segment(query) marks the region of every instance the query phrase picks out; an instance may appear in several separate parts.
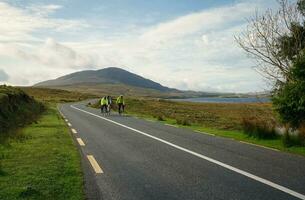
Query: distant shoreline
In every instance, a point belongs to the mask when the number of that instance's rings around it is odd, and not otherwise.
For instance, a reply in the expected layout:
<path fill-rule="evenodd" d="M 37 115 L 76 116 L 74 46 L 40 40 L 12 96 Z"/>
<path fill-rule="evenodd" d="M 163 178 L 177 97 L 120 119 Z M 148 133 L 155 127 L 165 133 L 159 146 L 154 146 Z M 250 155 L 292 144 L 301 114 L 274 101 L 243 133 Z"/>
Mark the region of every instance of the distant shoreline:
<path fill-rule="evenodd" d="M 176 99 L 178 98 L 166 99 L 168 100 L 182 102 L 187 102 L 206 103 L 267 103 L 271 102 L 270 98 L 266 97 L 226 97 L 198 97 L 194 98 L 184 98 Z"/>

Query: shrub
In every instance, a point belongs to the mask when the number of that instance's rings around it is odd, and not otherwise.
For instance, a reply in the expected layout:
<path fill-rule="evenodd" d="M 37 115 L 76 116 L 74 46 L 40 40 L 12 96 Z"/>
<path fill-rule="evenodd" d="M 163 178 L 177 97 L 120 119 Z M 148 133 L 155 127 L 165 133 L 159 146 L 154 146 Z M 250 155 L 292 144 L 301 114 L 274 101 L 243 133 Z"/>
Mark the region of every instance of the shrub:
<path fill-rule="evenodd" d="M 242 125 L 244 133 L 252 137 L 258 138 L 261 139 L 272 139 L 277 137 L 276 129 L 276 125 L 275 123 L 261 120 L 259 118 L 253 117 L 251 118 L 243 118 L 242 121 Z"/>
<path fill-rule="evenodd" d="M 285 133 L 282 138 L 283 145 L 286 147 L 296 146 L 300 146 L 302 145 L 301 141 L 299 137 L 295 135 L 290 135 L 289 133 Z"/>
<path fill-rule="evenodd" d="M 157 118 L 157 120 L 161 121 L 165 121 L 164 117 L 161 115 L 159 115 L 155 118 Z"/>
<path fill-rule="evenodd" d="M 36 101 L 21 90 L 13 87 L 5 86 L 0 86 L 0 137 L 12 130 L 25 125 L 25 124 L 30 123 L 36 120 L 39 114 L 45 109 L 44 105 Z"/>
<path fill-rule="evenodd" d="M 274 105 L 276 109 L 279 113 L 281 118 L 284 123 L 289 123 L 293 127 L 297 129 L 300 125 L 305 123 L 305 67 L 304 69 L 305 61 L 305 55 L 301 54 L 295 61 L 290 73 L 291 79 L 284 84 L 280 84 L 278 89 L 275 90 L 273 96 L 272 100 Z"/>
<path fill-rule="evenodd" d="M 288 128 L 286 128 L 286 131 L 282 138 L 283 145 L 287 147 L 296 146 L 305 146 L 305 125 L 301 125 L 297 131 L 298 133 L 295 135 L 293 135 L 289 134 Z"/>
<path fill-rule="evenodd" d="M 187 119 L 184 118 L 180 119 L 176 119 L 176 123 L 180 125 L 187 126 L 191 126 L 191 122 Z"/>

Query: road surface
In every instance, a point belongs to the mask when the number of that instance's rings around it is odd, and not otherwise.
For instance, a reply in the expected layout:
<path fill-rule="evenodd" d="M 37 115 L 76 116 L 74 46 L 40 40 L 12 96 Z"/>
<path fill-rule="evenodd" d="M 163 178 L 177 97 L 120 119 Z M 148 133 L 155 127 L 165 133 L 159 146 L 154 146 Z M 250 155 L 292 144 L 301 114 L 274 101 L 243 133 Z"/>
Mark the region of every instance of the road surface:
<path fill-rule="evenodd" d="M 195 132 L 187 129 L 173 127 L 164 124 L 126 116 L 119 116 L 115 114 L 108 116 L 101 115 L 99 109 L 89 108 L 83 103 L 75 103 L 73 104 L 63 104 L 59 108 L 71 130 L 72 135 L 82 154 L 86 191 L 88 199 L 130 199 L 135 200 L 154 199 L 158 200 L 166 199 L 267 199 L 285 200 L 290 199 L 305 199 L 305 161 L 304 157 L 247 144 L 233 140 Z"/>

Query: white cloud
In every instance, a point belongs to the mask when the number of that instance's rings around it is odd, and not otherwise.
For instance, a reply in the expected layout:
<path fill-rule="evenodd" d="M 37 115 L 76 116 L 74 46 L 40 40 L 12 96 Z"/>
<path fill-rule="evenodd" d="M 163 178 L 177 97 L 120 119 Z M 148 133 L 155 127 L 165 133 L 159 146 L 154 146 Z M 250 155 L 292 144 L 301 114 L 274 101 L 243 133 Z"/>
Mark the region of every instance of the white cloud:
<path fill-rule="evenodd" d="M 88 27 L 87 23 L 81 20 L 74 20 L 54 19 L 48 18 L 48 15 L 57 10 L 61 8 L 61 6 L 57 5 L 33 6 L 23 9 L 15 7 L 3 2 L 0 2 L 0 30 L 1 34 L 0 37 L 0 42 L 5 42 L 28 41 L 39 41 L 39 39 L 32 35 L 34 31 L 46 29 L 44 30 L 55 30 L 60 31 L 70 29 L 79 29 L 84 27 Z"/>
<path fill-rule="evenodd" d="M 253 7 L 247 3 L 238 3 L 238 4 L 231 6 L 212 9 L 186 15 L 173 20 L 168 22 L 162 23 L 152 28 L 144 34 L 142 35 L 142 39 L 150 41 L 163 41 L 172 40 L 203 31 L 214 30 L 220 30 L 224 28 L 234 21 L 238 21 L 253 11 Z"/>
<path fill-rule="evenodd" d="M 52 78 L 67 73 L 71 73 L 74 69 L 79 67 L 83 68 L 84 65 L 90 65 L 94 63 L 94 59 L 86 55 L 81 55 L 68 47 L 64 46 L 45 36 L 35 36 L 36 31 L 58 32 L 73 31 L 90 27 L 84 20 L 76 20 L 56 19 L 48 17 L 48 15 L 62 8 L 60 5 L 34 5 L 29 7 L 23 8 L 14 7 L 7 3 L 0 2 L 0 68 L 4 69 L 10 76 L 7 82 L 18 85 L 28 85 L 46 79 Z"/>
<path fill-rule="evenodd" d="M 37 16 L 41 17 L 45 17 L 52 13 L 53 13 L 62 8 L 62 6 L 60 5 L 50 4 L 48 5 L 32 5 L 26 8 L 30 13 L 32 13 Z"/>
<path fill-rule="evenodd" d="M 263 8 L 264 4 L 251 1 L 233 4 L 229 6 L 211 9 L 189 14 L 178 18 L 149 27 L 137 27 L 123 35 L 104 38 L 98 36 L 93 40 L 87 38 L 84 29 L 91 27 L 89 23 L 78 20 L 53 19 L 47 16 L 62 8 L 58 5 L 34 6 L 22 9 L 13 7 L 5 3 L 0 3 L 0 31 L 5 34 L 0 35 L 0 55 L 6 58 L 0 64 L 10 76 L 10 81 L 15 84 L 27 84 L 25 80 L 29 80 L 28 85 L 36 82 L 51 78 L 55 78 L 66 73 L 72 72 L 76 69 L 82 69 L 111 66 L 126 66 L 127 69 L 171 87 L 177 87 L 181 89 L 226 91 L 231 92 L 262 90 L 264 89 L 259 75 L 251 69 L 252 64 L 234 42 L 233 34 L 238 34 L 245 24 L 245 18 L 253 14 L 257 7 Z M 81 30 L 80 41 L 59 42 L 47 36 L 38 38 L 32 33 L 43 29 L 62 32 L 67 29 L 76 33 L 75 29 Z M 22 77 L 15 71 L 22 70 L 24 75 Z M 7 69 L 10 65 L 15 68 Z M 7 20 L 11 20 L 8 25 Z"/>
<path fill-rule="evenodd" d="M 9 79 L 9 75 L 2 69 L 0 69 L 0 81 L 7 81 Z"/>
<path fill-rule="evenodd" d="M 251 3 L 241 3 L 232 6 L 203 11 L 198 13 L 191 14 L 151 27 L 139 37 L 132 40 L 129 37 L 126 45 L 123 41 L 114 45 L 112 50 L 116 52 L 116 59 L 120 57 L 120 63 L 130 66 L 135 71 L 152 79 L 172 87 L 176 87 L 184 89 L 201 90 L 234 91 L 238 91 L 261 90 L 263 86 L 260 84 L 261 80 L 258 74 L 251 69 L 252 64 L 237 46 L 233 36 L 239 32 L 244 26 L 242 19 L 250 15 L 254 12 L 255 6 Z M 249 80 L 246 85 L 245 78 Z"/>

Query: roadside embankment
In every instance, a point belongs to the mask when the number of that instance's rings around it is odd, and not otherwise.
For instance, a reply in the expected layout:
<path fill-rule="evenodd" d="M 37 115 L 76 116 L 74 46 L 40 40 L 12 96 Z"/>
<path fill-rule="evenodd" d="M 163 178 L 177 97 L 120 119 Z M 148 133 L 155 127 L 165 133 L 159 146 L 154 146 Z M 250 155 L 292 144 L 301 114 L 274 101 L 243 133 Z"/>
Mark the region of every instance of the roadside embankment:
<path fill-rule="evenodd" d="M 83 176 L 80 161 L 80 155 L 76 147 L 73 142 L 66 124 L 59 114 L 55 105 L 49 106 L 41 116 L 37 122 L 18 130 L 16 137 L 10 139 L 8 144 L 0 144 L 0 200 L 25 199 L 71 199 L 80 200 L 85 199 L 84 195 Z"/>
<path fill-rule="evenodd" d="M 70 131 L 65 122 L 58 112 L 56 103 L 81 100 L 86 97 L 82 94 L 68 91 L 38 88 L 18 88 L 6 86 L 0 86 L 0 126 L 1 130 L 0 135 L 0 199 L 6 200 L 19 199 L 73 199 L 80 200 L 85 199 L 84 192 L 84 186 L 80 155 L 70 135 Z"/>
<path fill-rule="evenodd" d="M 39 116 L 45 109 L 44 105 L 28 95 L 23 91 L 17 88 L 9 86 L 1 85 L 0 88 L 0 138 L 7 136 L 8 132 L 15 130 L 19 128 L 36 120 Z"/>

